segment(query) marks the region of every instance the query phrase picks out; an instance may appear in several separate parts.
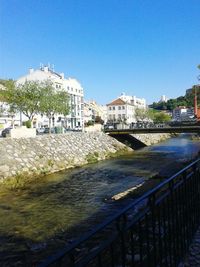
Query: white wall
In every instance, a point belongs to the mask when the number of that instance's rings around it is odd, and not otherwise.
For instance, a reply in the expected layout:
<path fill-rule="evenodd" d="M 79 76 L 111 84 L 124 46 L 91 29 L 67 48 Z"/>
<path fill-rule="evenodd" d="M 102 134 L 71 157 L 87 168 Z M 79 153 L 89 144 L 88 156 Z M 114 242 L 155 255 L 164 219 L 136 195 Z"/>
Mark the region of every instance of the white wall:
<path fill-rule="evenodd" d="M 15 128 L 11 129 L 11 138 L 27 138 L 32 137 L 32 138 L 36 137 L 36 129 L 34 128 L 26 128 L 26 126 L 21 126 L 23 127 Z"/>
<path fill-rule="evenodd" d="M 62 88 L 68 92 L 70 99 L 69 103 L 70 105 L 70 114 L 66 117 L 67 127 L 71 128 L 75 128 L 77 126 L 83 126 L 83 99 L 84 93 L 83 89 L 81 85 L 76 79 L 72 78 L 65 79 L 63 73 L 59 74 L 55 73 L 57 72 L 53 72 L 47 67 L 42 68 L 44 69 L 35 70 L 31 69 L 29 73 L 29 74 L 26 75 L 21 77 L 17 80 L 17 85 L 22 84 L 26 81 L 37 81 L 41 82 L 48 81 L 52 82 L 54 87 L 58 90 Z M 47 122 L 49 118 L 42 117 L 42 119 L 40 115 L 36 115 L 35 117 L 36 121 L 36 125 L 41 125 Z M 62 121 L 64 121 L 64 117 L 61 115 L 55 115 L 55 125 L 59 125 L 62 123 L 57 123 L 58 118 L 62 116 Z"/>

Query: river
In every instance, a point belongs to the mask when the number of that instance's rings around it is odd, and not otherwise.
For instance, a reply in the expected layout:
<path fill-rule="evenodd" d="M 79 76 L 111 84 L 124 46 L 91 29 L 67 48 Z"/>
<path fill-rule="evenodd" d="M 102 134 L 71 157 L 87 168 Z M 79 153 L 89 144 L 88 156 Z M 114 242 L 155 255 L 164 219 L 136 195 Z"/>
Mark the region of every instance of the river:
<path fill-rule="evenodd" d="M 22 190 L 10 190 L 3 188 L 0 189 L 0 259 L 0 266 L 29 266 L 37 262 L 65 245 L 72 242 L 82 234 L 90 230 L 97 224 L 107 217 L 110 216 L 131 201 L 131 196 L 120 201 L 111 201 L 112 196 L 117 194 L 142 183 L 151 185 L 151 181 L 161 181 L 152 177 L 158 176 L 167 177 L 175 172 L 183 166 L 185 161 L 190 160 L 196 156 L 200 150 L 200 142 L 191 140 L 188 135 L 181 135 L 178 137 L 172 138 L 156 145 L 138 150 L 121 157 L 100 162 L 83 167 L 65 171 L 43 177 L 35 183 L 30 184 Z M 173 170 L 169 167 L 173 165 Z"/>

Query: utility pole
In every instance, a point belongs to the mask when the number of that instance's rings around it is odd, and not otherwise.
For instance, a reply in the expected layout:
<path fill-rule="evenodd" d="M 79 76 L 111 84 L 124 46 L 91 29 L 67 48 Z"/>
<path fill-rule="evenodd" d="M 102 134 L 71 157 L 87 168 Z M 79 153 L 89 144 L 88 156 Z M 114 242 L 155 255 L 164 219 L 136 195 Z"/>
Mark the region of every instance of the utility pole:
<path fill-rule="evenodd" d="M 197 119 L 197 112 L 198 114 L 197 109 L 197 98 L 196 87 L 193 89 L 195 90 L 194 93 L 194 114 Z"/>

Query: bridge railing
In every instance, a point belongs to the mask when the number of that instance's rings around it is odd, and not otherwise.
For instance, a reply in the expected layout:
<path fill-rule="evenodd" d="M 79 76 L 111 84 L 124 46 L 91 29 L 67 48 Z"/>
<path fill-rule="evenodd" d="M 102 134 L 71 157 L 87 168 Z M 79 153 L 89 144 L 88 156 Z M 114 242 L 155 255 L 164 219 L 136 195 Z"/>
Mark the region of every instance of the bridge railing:
<path fill-rule="evenodd" d="M 51 256 L 38 266 L 61 266 L 78 267 L 85 266 L 92 267 L 96 266 L 100 267 L 111 266 L 111 267 L 126 266 L 178 266 L 178 264 L 185 254 L 193 236 L 200 223 L 200 159 L 198 159 L 173 176 L 167 179 L 125 208 L 113 217 L 97 227 L 88 235 L 81 238 L 55 255 Z"/>

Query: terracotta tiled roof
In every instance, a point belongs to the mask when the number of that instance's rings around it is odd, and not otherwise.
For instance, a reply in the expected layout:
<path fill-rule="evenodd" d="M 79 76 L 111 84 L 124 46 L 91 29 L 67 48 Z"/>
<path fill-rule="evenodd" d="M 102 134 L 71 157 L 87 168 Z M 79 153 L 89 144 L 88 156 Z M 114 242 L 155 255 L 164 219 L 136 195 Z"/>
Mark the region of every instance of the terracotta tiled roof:
<path fill-rule="evenodd" d="M 122 105 L 126 104 L 126 102 L 119 98 L 115 100 L 108 104 L 107 105 L 107 106 L 118 105 Z"/>

